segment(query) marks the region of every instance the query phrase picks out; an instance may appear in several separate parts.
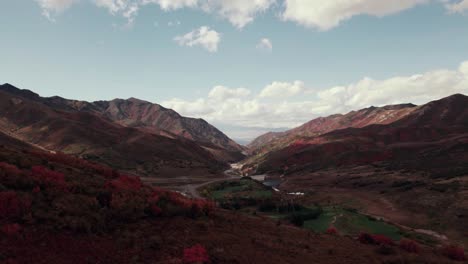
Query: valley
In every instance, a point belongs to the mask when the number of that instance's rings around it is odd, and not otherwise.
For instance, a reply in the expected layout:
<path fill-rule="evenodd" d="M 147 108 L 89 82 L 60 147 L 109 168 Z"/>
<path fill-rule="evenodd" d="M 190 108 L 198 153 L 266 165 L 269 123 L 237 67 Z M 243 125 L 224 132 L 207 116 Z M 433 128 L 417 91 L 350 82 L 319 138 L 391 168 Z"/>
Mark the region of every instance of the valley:
<path fill-rule="evenodd" d="M 465 259 L 464 249 L 468 246 L 468 112 L 468 97 L 458 94 L 419 106 L 409 104 L 368 108 L 346 114 L 319 118 L 288 131 L 263 135 L 246 147 L 239 145 L 204 120 L 185 118 L 172 110 L 134 98 L 92 102 L 70 100 L 57 97 L 45 97 L 7 84 L 0 86 L 0 195 L 20 197 L 14 204 L 2 197 L 0 209 L 12 215 L 0 219 L 4 236 L 0 244 L 11 252 L 0 252 L 0 262 L 18 259 L 20 264 L 28 261 L 19 253 L 25 245 L 34 249 L 29 257 L 40 256 L 35 237 L 49 237 L 52 244 L 64 240 L 73 244 L 72 250 L 89 250 L 78 243 L 96 238 L 104 244 L 96 249 L 111 262 L 101 261 L 98 256 L 92 260 L 104 263 L 128 263 L 133 257 L 139 263 L 155 263 L 148 258 L 159 258 L 164 263 L 190 263 L 181 259 L 181 249 L 200 244 L 204 245 L 214 263 L 268 263 L 267 255 L 284 263 L 343 263 L 443 263 Z M 55 244 L 49 259 L 62 258 L 59 247 Z M 123 253 L 113 260 L 110 256 L 118 251 Z"/>

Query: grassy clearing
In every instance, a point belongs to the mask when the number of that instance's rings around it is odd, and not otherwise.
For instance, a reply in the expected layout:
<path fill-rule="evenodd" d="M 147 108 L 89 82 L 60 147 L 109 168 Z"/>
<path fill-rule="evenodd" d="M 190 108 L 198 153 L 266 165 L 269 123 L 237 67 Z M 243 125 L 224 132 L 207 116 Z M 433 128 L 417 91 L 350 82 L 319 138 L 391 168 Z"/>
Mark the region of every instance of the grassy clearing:
<path fill-rule="evenodd" d="M 400 229 L 394 226 L 361 214 L 356 211 L 339 207 L 326 207 L 323 214 L 318 219 L 306 221 L 304 226 L 309 229 L 319 233 L 325 232 L 327 228 L 333 225 L 338 229 L 341 234 L 348 235 L 356 235 L 361 232 L 365 232 L 373 234 L 379 234 L 387 236 L 395 240 L 399 240 L 403 237 Z"/>
<path fill-rule="evenodd" d="M 235 181 L 229 181 L 210 186 L 205 192 L 207 197 L 220 202 L 222 208 L 238 210 L 241 212 L 255 212 L 271 218 L 277 220 L 287 221 L 298 225 L 317 233 L 324 233 L 331 225 L 335 226 L 342 235 L 347 235 L 356 236 L 361 232 L 384 235 L 395 240 L 400 240 L 403 236 L 400 229 L 384 222 L 361 214 L 356 209 L 350 209 L 340 206 L 330 206 L 322 208 L 318 205 L 311 205 L 296 204 L 292 207 L 274 195 L 272 190 L 256 182 L 249 179 L 243 179 Z"/>

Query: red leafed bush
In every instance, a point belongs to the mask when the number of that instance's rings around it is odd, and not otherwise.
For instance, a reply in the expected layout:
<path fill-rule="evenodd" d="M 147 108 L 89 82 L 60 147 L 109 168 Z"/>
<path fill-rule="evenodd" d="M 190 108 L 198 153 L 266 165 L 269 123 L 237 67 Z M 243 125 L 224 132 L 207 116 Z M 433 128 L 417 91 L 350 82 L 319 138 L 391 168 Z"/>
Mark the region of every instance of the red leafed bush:
<path fill-rule="evenodd" d="M 21 170 L 20 170 L 15 166 L 4 162 L 0 162 L 0 168 L 5 174 L 12 175 L 17 175 L 21 174 Z"/>
<path fill-rule="evenodd" d="M 141 181 L 139 177 L 134 177 L 125 175 L 121 175 L 116 179 L 112 180 L 106 184 L 109 187 L 117 191 L 137 191 L 141 189 L 142 185 Z"/>
<path fill-rule="evenodd" d="M 394 244 L 393 240 L 383 235 L 374 235 L 366 233 L 361 233 L 358 238 L 359 241 L 364 244 L 379 245 L 394 245 Z"/>
<path fill-rule="evenodd" d="M 175 192 L 171 192 L 160 189 L 155 188 L 151 194 L 147 199 L 147 201 L 150 206 L 150 210 L 152 214 L 156 216 L 163 215 L 167 216 L 182 215 L 188 216 L 194 218 L 205 215 L 207 216 L 214 210 L 215 206 L 213 202 L 205 200 L 199 199 L 190 199 L 180 194 Z"/>
<path fill-rule="evenodd" d="M 20 217 L 24 214 L 29 211 L 31 205 L 31 201 L 26 199 L 20 199 L 16 192 L 12 191 L 8 191 L 4 192 L 0 192 L 0 219 L 11 220 L 16 219 Z"/>
<path fill-rule="evenodd" d="M 184 249 L 184 263 L 210 263 L 210 259 L 206 249 L 202 245 L 198 244 L 194 246 L 193 247 Z"/>
<path fill-rule="evenodd" d="M 399 247 L 404 250 L 411 253 L 415 253 L 417 254 L 419 253 L 421 249 L 419 244 L 416 242 L 412 240 L 408 239 L 402 239 L 399 243 Z"/>
<path fill-rule="evenodd" d="M 335 235 L 338 233 L 337 229 L 334 227 L 333 226 L 329 227 L 326 231 L 326 234 Z"/>
<path fill-rule="evenodd" d="M 71 156 L 60 152 L 55 154 L 51 153 L 37 152 L 32 152 L 33 155 L 40 157 L 46 160 L 66 165 L 83 169 L 87 169 L 95 172 L 107 178 L 116 178 L 119 174 L 111 168 L 107 166 L 100 164 L 95 163 L 82 159 Z"/>
<path fill-rule="evenodd" d="M 63 173 L 58 172 L 50 170 L 41 166 L 35 166 L 31 168 L 32 176 L 35 180 L 39 182 L 39 184 L 45 187 L 54 187 L 62 189 L 66 189 L 67 185 L 66 187 L 65 177 Z"/>
<path fill-rule="evenodd" d="M 4 234 L 8 236 L 14 236 L 18 234 L 21 230 L 21 226 L 19 224 L 15 223 L 13 224 L 6 224 L 2 226 L 1 231 Z"/>
<path fill-rule="evenodd" d="M 450 245 L 442 248 L 442 253 L 449 258 L 453 260 L 459 261 L 463 261 L 467 259 L 466 258 L 465 253 L 463 248 L 455 245 Z"/>

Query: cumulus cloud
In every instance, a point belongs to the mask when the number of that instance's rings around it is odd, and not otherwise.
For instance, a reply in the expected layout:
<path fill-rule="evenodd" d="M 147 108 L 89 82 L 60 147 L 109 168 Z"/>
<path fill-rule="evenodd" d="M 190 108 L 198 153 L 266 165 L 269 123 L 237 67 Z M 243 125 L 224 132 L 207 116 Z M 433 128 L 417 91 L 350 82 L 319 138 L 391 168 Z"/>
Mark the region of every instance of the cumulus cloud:
<path fill-rule="evenodd" d="M 273 46 L 271 40 L 267 38 L 262 38 L 256 46 L 257 49 L 266 51 L 271 52 L 273 48 Z"/>
<path fill-rule="evenodd" d="M 49 19 L 49 20 L 54 21 L 54 17 L 55 15 L 60 13 L 71 7 L 74 3 L 78 2 L 78 0 L 34 0 L 38 3 L 42 10 L 42 14 Z"/>
<path fill-rule="evenodd" d="M 167 11 L 174 10 L 186 7 L 196 7 L 199 1 L 197 0 L 142 0 L 142 5 L 151 4 L 151 3 L 159 5 L 161 9 Z"/>
<path fill-rule="evenodd" d="M 395 14 L 422 4 L 433 2 L 442 3 L 452 13 L 461 13 L 468 10 L 468 0 L 396 0 L 388 1 L 366 0 L 329 0 L 325 1 L 319 0 L 232 0 L 228 1 L 224 0 L 91 0 L 96 6 L 106 8 L 111 14 L 121 16 L 127 19 L 129 24 L 134 21 L 140 9 L 144 6 L 153 4 L 165 11 L 172 11 L 184 8 L 190 8 L 212 14 L 227 20 L 236 27 L 241 29 L 255 20 L 256 16 L 265 12 L 277 3 L 281 4 L 280 18 L 285 21 L 292 21 L 304 26 L 325 31 L 338 26 L 344 21 L 348 20 L 355 16 L 364 15 L 379 17 Z M 54 15 L 67 9 L 79 0 L 34 0 L 41 6 L 44 15 L 52 20 Z"/>
<path fill-rule="evenodd" d="M 227 124 L 248 129 L 255 128 L 251 131 L 260 131 L 256 128 L 272 129 L 279 128 L 292 128 L 317 117 L 340 113 L 344 113 L 372 106 L 382 106 L 392 104 L 409 103 L 422 104 L 457 93 L 468 94 L 468 60 L 454 70 L 442 69 L 406 76 L 399 76 L 382 80 L 366 77 L 354 83 L 314 90 L 306 90 L 303 82 L 297 81 L 293 83 L 281 82 L 274 82 L 263 89 L 260 93 L 256 94 L 245 88 L 232 89 L 224 86 L 216 86 L 203 98 L 192 100 L 173 99 L 163 102 L 162 105 L 173 109 L 184 115 L 195 117 L 200 117 L 217 124 Z M 286 95 L 293 95 L 301 93 L 302 97 L 296 97 L 285 100 Z"/>
<path fill-rule="evenodd" d="M 267 10 L 276 0 L 232 0 L 228 1 L 224 0 L 200 0 L 200 5 L 203 10 L 211 13 L 215 13 L 228 20 L 232 24 L 238 28 L 243 28 L 248 24 L 253 21 L 256 15 Z"/>
<path fill-rule="evenodd" d="M 203 26 L 198 29 L 196 29 L 184 35 L 175 37 L 174 40 L 181 46 L 186 46 L 191 47 L 196 46 L 200 46 L 204 48 L 210 52 L 217 52 L 218 48 L 218 44 L 220 43 L 221 39 L 221 34 L 213 30 L 206 26 Z"/>
<path fill-rule="evenodd" d="M 144 6 L 151 4 L 158 5 L 163 11 L 171 11 L 183 8 L 191 8 L 201 10 L 207 13 L 215 14 L 222 18 L 226 19 L 232 24 L 238 28 L 242 28 L 254 20 L 256 15 L 268 9 L 276 0 L 234 0 L 230 1 L 220 0 L 93 0 L 97 6 L 107 8 L 113 15 L 120 15 L 126 18 L 131 22 L 133 21 L 139 9 Z"/>
<path fill-rule="evenodd" d="M 223 86 L 216 86 L 208 93 L 208 98 L 219 100 L 221 101 L 232 98 L 240 98 L 249 96 L 251 93 L 251 91 L 247 89 L 243 88 L 230 89 L 230 88 Z"/>
<path fill-rule="evenodd" d="M 446 8 L 451 12 L 456 13 L 462 13 L 466 11 L 468 11 L 468 0 L 460 0 L 462 1 L 450 2 L 446 4 Z"/>
<path fill-rule="evenodd" d="M 274 82 L 266 86 L 261 92 L 259 96 L 259 97 L 263 98 L 270 97 L 289 97 L 297 95 L 305 91 L 305 86 L 304 82 L 300 81 L 296 81 L 292 83 L 284 82 Z"/>
<path fill-rule="evenodd" d="M 381 17 L 397 13 L 407 9 L 413 8 L 417 5 L 428 2 L 428 0 L 397 0 L 387 1 L 365 0 L 329 0 L 325 1 L 321 0 L 284 0 L 284 11 L 281 16 L 284 20 L 296 22 L 304 26 L 314 28 L 321 30 L 328 30 L 337 26 L 343 21 L 348 20 L 354 16 L 363 15 L 367 15 Z"/>

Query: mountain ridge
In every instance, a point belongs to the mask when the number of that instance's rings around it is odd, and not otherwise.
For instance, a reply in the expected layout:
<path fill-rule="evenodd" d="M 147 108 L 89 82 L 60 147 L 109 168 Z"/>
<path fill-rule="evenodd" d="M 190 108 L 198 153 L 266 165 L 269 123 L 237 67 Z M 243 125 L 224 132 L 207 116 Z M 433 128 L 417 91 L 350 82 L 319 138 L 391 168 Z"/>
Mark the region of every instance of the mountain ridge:
<path fill-rule="evenodd" d="M 219 130 L 204 120 L 200 119 L 185 117 L 173 110 L 150 102 L 132 97 L 128 99 L 115 99 L 108 101 L 97 101 L 91 102 L 66 99 L 59 96 L 45 97 L 41 97 L 37 94 L 29 90 L 22 90 L 8 83 L 0 86 L 0 90 L 19 96 L 40 102 L 48 106 L 65 111 L 91 112 L 123 126 L 136 128 L 146 132 L 171 138 L 175 138 L 182 137 L 199 143 L 202 147 L 216 155 L 221 160 L 227 162 L 234 162 L 242 159 L 245 148 L 235 142 Z"/>

